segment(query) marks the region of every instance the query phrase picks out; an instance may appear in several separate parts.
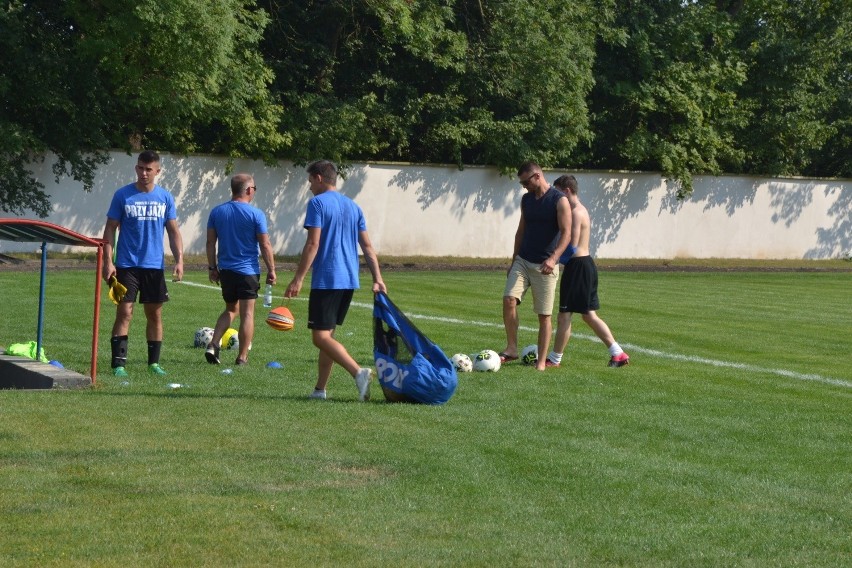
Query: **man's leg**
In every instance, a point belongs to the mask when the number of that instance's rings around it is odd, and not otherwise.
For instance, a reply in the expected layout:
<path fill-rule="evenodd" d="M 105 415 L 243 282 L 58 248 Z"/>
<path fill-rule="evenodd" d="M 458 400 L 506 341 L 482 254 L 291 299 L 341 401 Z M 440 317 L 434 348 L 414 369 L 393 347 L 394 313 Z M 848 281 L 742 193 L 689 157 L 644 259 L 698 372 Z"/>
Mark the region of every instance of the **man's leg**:
<path fill-rule="evenodd" d="M 608 348 L 615 342 L 614 338 L 607 324 L 598 316 L 594 310 L 592 310 L 582 315 L 582 319 L 593 331 L 596 335 L 606 346 Z"/>
<path fill-rule="evenodd" d="M 570 339 L 572 324 L 572 312 L 559 312 L 557 319 L 557 328 L 554 340 L 554 350 L 548 355 L 548 359 L 557 366 L 561 364 L 562 357 Z"/>
<path fill-rule="evenodd" d="M 507 341 L 505 349 L 500 353 L 516 358 L 518 354 L 518 333 L 519 321 L 517 307 L 517 299 L 506 295 L 503 299 L 503 317 L 504 325 Z"/>
<path fill-rule="evenodd" d="M 590 327 L 601 341 L 607 346 L 610 356 L 609 366 L 614 367 L 620 367 L 629 364 L 629 357 L 615 340 L 607 324 L 597 315 L 595 311 L 591 311 L 582 315 L 583 319 Z"/>
<path fill-rule="evenodd" d="M 238 335 L 239 339 L 239 351 L 238 358 L 243 361 L 247 361 L 249 348 L 253 340 L 254 328 L 254 323 L 255 299 L 244 299 L 239 301 L 240 323 Z"/>
<path fill-rule="evenodd" d="M 237 308 L 237 301 L 233 302 L 225 302 L 225 308 L 218 318 L 214 328 L 214 332 L 212 338 L 205 351 L 205 357 L 208 362 L 212 364 L 220 364 L 220 346 L 221 340 L 225 332 L 231 325 L 236 316 Z"/>
<path fill-rule="evenodd" d="M 225 302 L 225 308 L 218 318 L 214 328 L 213 338 L 210 345 L 219 346 L 222 338 L 225 332 L 231 325 L 237 314 L 237 301 L 233 302 Z"/>
<path fill-rule="evenodd" d="M 132 319 L 134 303 L 132 302 L 120 302 L 116 308 L 116 316 L 112 330 L 112 337 L 128 335 L 130 324 Z"/>
<path fill-rule="evenodd" d="M 148 352 L 148 362 L 149 372 L 158 375 L 163 375 L 166 373 L 160 368 L 159 363 L 163 336 L 162 319 L 162 303 L 147 303 L 143 304 L 147 322 L 146 327 L 146 333 Z"/>
<path fill-rule="evenodd" d="M 360 370 L 358 363 L 353 359 L 344 346 L 334 338 L 334 330 L 318 330 L 314 329 L 312 332 L 312 339 L 315 346 L 319 349 L 320 353 L 318 364 L 318 380 L 315 388 L 318 390 L 325 390 L 334 363 L 336 363 L 345 369 L 354 378 Z"/>
<path fill-rule="evenodd" d="M 539 354 L 544 354 L 548 353 L 552 331 L 552 322 L 550 314 L 538 314 L 539 324 L 539 329 L 537 341 L 538 351 Z M 542 371 L 546 369 L 546 356 L 539 356 L 536 363 L 536 369 Z"/>

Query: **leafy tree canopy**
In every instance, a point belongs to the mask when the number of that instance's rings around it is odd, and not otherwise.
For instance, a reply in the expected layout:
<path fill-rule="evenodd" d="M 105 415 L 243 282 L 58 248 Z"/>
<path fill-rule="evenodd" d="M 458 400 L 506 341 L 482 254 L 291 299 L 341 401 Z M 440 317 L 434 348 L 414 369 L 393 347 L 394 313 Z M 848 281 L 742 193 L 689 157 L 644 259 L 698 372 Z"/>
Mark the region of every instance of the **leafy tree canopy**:
<path fill-rule="evenodd" d="M 693 174 L 744 173 L 768 175 L 852 176 L 852 15 L 847 0 L 526 0 L 310 0 L 65 0 L 8 0 L 0 11 L 0 209 L 18 214 L 30 209 L 43 217 L 50 211 L 49 197 L 27 169 L 33 161 L 54 154 L 56 176 L 71 175 L 89 189 L 108 148 L 210 153 L 303 163 L 320 157 L 337 161 L 376 160 L 492 165 L 509 174 L 523 160 L 533 159 L 548 167 L 661 171 L 682 198 L 690 193 Z"/>

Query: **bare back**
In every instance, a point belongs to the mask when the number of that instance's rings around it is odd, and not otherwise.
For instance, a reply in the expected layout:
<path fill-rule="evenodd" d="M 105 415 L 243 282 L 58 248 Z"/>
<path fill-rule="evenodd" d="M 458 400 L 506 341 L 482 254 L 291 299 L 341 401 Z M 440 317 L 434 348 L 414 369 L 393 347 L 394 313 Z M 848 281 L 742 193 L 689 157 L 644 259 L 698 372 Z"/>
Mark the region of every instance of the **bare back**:
<path fill-rule="evenodd" d="M 576 195 L 569 195 L 569 202 L 571 206 L 572 220 L 572 236 L 571 241 L 574 245 L 576 249 L 574 256 L 587 256 L 591 253 L 589 252 L 590 232 L 590 217 L 587 209 L 579 200 Z"/>

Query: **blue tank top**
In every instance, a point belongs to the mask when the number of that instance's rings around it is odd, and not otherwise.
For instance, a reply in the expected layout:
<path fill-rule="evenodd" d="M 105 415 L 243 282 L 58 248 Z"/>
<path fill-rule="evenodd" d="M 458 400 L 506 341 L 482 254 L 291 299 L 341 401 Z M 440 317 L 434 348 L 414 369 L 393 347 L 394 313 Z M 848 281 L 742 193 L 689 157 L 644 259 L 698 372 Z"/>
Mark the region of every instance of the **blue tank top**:
<path fill-rule="evenodd" d="M 534 194 L 529 192 L 522 196 L 521 208 L 525 223 L 525 227 L 518 256 L 529 262 L 538 264 L 544 261 L 554 252 L 560 236 L 560 229 L 558 221 L 557 206 L 559 200 L 565 198 L 564 194 L 552 185 L 541 198 L 536 199 Z"/>

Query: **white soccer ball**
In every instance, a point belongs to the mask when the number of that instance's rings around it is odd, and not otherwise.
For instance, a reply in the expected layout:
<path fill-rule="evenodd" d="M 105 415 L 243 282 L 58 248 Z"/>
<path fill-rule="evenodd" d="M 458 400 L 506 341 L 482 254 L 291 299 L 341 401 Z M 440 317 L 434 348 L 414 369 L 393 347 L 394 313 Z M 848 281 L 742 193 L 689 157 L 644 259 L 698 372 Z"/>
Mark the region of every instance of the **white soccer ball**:
<path fill-rule="evenodd" d="M 458 372 L 471 372 L 473 369 L 473 363 L 470 357 L 466 354 L 461 353 L 457 353 L 452 356 L 451 360 L 453 364 Z"/>
<path fill-rule="evenodd" d="M 501 366 L 501 362 L 499 354 L 492 350 L 487 349 L 479 352 L 475 357 L 473 363 L 473 367 L 474 371 L 487 372 L 498 372 Z"/>
<path fill-rule="evenodd" d="M 194 340 L 194 347 L 199 348 L 199 347 L 206 348 L 213 338 L 214 330 L 208 327 L 203 327 L 198 329 L 195 333 Z"/>
<path fill-rule="evenodd" d="M 239 344 L 238 331 L 232 328 L 228 328 L 225 332 L 222 337 L 220 344 L 220 347 L 224 349 L 239 349 Z"/>
<path fill-rule="evenodd" d="M 533 365 L 537 362 L 538 356 L 537 345 L 534 344 L 526 346 L 521 352 L 520 355 L 520 359 L 523 364 L 528 365 Z"/>

